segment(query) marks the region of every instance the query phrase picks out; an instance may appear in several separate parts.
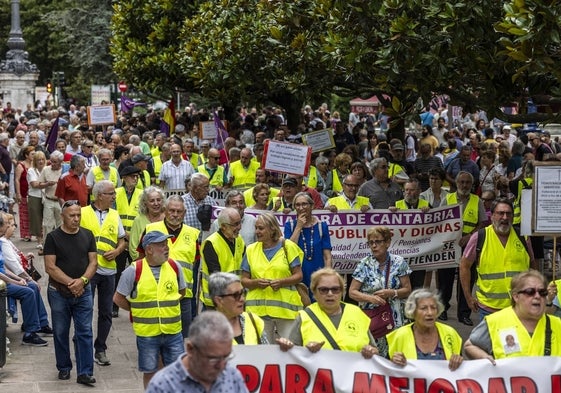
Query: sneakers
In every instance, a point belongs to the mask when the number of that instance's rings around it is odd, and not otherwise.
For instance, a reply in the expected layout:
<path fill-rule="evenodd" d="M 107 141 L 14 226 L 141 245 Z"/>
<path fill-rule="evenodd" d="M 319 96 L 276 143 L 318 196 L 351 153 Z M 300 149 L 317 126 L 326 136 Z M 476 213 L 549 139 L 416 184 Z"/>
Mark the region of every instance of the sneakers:
<path fill-rule="evenodd" d="M 53 335 L 53 331 L 51 327 L 47 325 L 47 326 L 41 328 L 39 331 L 35 332 L 38 335 L 44 337 L 52 337 Z"/>
<path fill-rule="evenodd" d="M 82 384 L 89 386 L 91 386 L 96 383 L 96 379 L 93 376 L 85 374 L 84 374 L 77 376 L 77 383 Z"/>
<path fill-rule="evenodd" d="M 99 352 L 95 354 L 95 362 L 102 366 L 107 366 L 111 364 L 110 360 L 107 357 L 105 352 Z"/>
<path fill-rule="evenodd" d="M 22 340 L 22 345 L 26 345 L 39 347 L 46 346 L 48 345 L 47 341 L 46 341 L 42 339 L 35 333 L 31 333 L 31 334 L 24 336 Z"/>

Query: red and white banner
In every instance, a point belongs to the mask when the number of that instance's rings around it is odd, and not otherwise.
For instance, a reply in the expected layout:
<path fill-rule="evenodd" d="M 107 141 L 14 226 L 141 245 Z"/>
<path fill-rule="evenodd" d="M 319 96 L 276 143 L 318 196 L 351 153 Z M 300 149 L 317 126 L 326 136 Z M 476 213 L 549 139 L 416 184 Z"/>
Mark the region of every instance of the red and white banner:
<path fill-rule="evenodd" d="M 404 367 L 398 366 L 379 356 L 366 360 L 358 353 L 338 351 L 323 349 L 314 354 L 302 347 L 295 347 L 284 354 L 276 345 L 262 346 L 242 346 L 234 346 L 235 357 L 229 363 L 236 366 L 242 375 L 250 392 L 283 393 L 317 392 L 328 393 L 513 393 L 561 393 L 561 357 L 522 357 L 498 360 L 495 367 L 487 360 L 464 361 L 456 371 L 449 371 L 447 361 L 416 360 L 410 362 Z"/>

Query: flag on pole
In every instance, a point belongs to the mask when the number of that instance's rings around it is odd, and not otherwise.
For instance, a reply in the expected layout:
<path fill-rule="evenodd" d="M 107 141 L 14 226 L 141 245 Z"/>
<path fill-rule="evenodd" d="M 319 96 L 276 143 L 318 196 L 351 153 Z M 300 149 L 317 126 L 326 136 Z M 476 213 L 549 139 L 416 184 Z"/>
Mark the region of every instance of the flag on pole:
<path fill-rule="evenodd" d="M 175 106 L 173 98 L 169 104 L 164 113 L 163 117 L 160 122 L 160 128 L 161 132 L 165 133 L 169 137 L 175 130 Z"/>
<path fill-rule="evenodd" d="M 59 116 L 57 116 L 57 117 L 53 123 L 47 137 L 46 142 L 47 149 L 49 153 L 52 153 L 56 148 L 56 142 L 58 138 L 59 126 Z"/>
<path fill-rule="evenodd" d="M 121 112 L 127 113 L 137 106 L 143 106 L 147 105 L 145 103 L 137 102 L 122 94 L 121 99 L 120 107 Z"/>
<path fill-rule="evenodd" d="M 225 140 L 229 135 L 222 122 L 217 112 L 218 111 L 214 111 L 214 123 L 216 130 L 216 134 L 217 134 L 215 142 L 215 147 L 218 149 L 222 149 L 224 144 Z"/>

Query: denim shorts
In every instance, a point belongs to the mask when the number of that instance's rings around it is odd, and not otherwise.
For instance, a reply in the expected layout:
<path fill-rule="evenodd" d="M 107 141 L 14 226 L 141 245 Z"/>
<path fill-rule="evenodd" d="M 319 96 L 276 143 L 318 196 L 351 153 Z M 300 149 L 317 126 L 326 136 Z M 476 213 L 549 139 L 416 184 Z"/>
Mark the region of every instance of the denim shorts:
<path fill-rule="evenodd" d="M 185 352 L 183 338 L 181 332 L 178 333 L 171 335 L 167 334 L 163 334 L 153 337 L 141 337 L 137 336 L 138 364 L 139 371 L 145 373 L 153 373 L 157 371 L 160 357 L 161 356 L 164 367 L 174 362 L 181 355 Z"/>

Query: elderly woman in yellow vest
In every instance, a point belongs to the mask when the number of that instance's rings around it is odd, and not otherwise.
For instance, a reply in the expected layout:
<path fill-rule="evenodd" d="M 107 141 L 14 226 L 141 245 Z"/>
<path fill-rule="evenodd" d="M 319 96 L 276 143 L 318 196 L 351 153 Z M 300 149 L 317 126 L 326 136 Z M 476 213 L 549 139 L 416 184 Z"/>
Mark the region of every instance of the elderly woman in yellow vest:
<path fill-rule="evenodd" d="M 389 357 L 392 362 L 401 366 L 405 366 L 408 360 L 448 360 L 450 370 L 455 371 L 461 364 L 464 359 L 461 355 L 462 345 L 462 339 L 455 329 L 445 324 L 437 322 L 438 315 L 444 311 L 444 306 L 436 293 L 428 289 L 422 288 L 412 292 L 406 301 L 404 309 L 405 316 L 414 322 L 403 326 L 393 331 L 387 335 L 389 350 Z"/>
<path fill-rule="evenodd" d="M 162 221 L 165 217 L 165 196 L 163 192 L 160 188 L 153 186 L 149 186 L 143 190 L 138 203 L 138 213 L 133 222 L 129 236 L 129 248 L 128 248 L 132 261 L 138 259 L 139 253 L 137 249 L 140 243 L 140 239 L 148 224 Z"/>
<path fill-rule="evenodd" d="M 230 323 L 234 333 L 233 344 L 248 345 L 269 344 L 267 336 L 264 330 L 264 322 L 260 317 L 253 313 L 244 311 L 245 297 L 245 288 L 242 286 L 240 277 L 235 274 L 224 272 L 216 272 L 210 275 L 208 285 L 211 298 L 216 310 L 224 314 Z"/>
<path fill-rule="evenodd" d="M 312 352 L 318 352 L 321 348 L 334 349 L 352 352 L 360 352 L 367 359 L 378 353 L 375 341 L 369 331 L 370 320 L 357 306 L 341 302 L 345 287 L 343 279 L 333 268 L 323 268 L 312 273 L 311 284 L 311 289 L 317 301 L 304 310 L 300 311 L 290 331 L 289 337 L 277 339 L 282 351 L 286 351 L 295 345 L 305 346 Z"/>
<path fill-rule="evenodd" d="M 343 177 L 349 173 L 349 169 L 352 162 L 351 156 L 345 153 L 340 153 L 335 157 L 334 164 L 334 169 L 329 172 L 327 178 L 325 187 L 324 192 L 328 197 L 334 197 L 338 195 L 342 192 L 343 188 L 342 184 L 343 180 Z"/>
<path fill-rule="evenodd" d="M 549 294 L 547 281 L 541 273 L 535 270 L 529 270 L 513 277 L 511 283 L 511 302 L 512 306 L 486 316 L 473 330 L 464 346 L 464 352 L 469 359 L 488 359 L 494 366 L 496 359 L 525 356 L 561 356 L 561 319 L 546 314 L 546 299 Z"/>
<path fill-rule="evenodd" d="M 257 242 L 248 246 L 242 262 L 242 285 L 249 290 L 246 299 L 246 310 L 262 317 L 265 322 L 265 331 L 269 339 L 275 338 L 275 334 L 286 337 L 297 312 L 304 307 L 295 285 L 302 281 L 302 266 L 303 252 L 296 243 L 283 238 L 276 217 L 271 213 L 265 213 L 257 217 L 255 225 Z"/>

